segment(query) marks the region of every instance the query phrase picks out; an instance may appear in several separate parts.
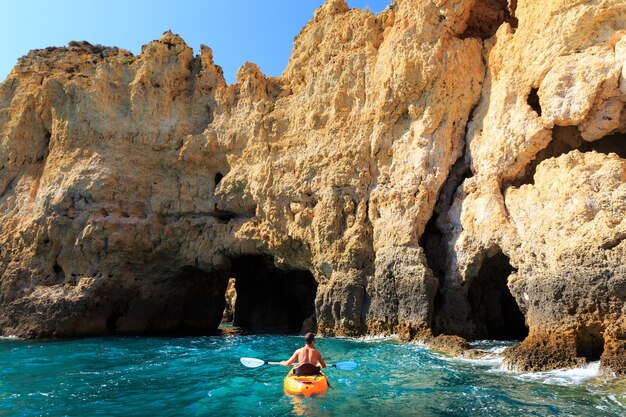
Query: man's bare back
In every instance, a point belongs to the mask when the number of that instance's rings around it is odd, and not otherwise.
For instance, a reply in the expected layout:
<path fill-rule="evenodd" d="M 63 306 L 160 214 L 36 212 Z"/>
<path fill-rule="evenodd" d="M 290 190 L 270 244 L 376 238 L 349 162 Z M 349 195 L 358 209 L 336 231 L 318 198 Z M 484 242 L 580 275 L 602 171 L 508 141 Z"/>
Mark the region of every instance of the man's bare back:
<path fill-rule="evenodd" d="M 305 338 L 306 343 L 304 347 L 297 349 L 289 360 L 285 361 L 281 361 L 281 364 L 285 366 L 290 366 L 297 362 L 299 367 L 304 364 L 309 364 L 315 366 L 321 366 L 321 368 L 325 368 L 326 364 L 322 357 L 321 353 L 313 347 L 314 344 L 313 335 L 309 333 Z M 306 338 L 309 337 L 310 341 Z"/>
<path fill-rule="evenodd" d="M 299 349 L 293 354 L 297 357 L 298 364 L 309 363 L 313 365 L 318 366 L 319 363 L 322 367 L 326 366 L 319 351 L 309 346 L 304 347 Z"/>

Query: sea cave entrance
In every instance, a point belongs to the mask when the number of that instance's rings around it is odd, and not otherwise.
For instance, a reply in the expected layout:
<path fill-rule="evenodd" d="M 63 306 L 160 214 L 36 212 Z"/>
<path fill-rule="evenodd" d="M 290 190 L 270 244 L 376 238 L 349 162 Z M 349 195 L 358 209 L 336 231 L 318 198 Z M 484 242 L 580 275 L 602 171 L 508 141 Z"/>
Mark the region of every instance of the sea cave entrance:
<path fill-rule="evenodd" d="M 209 333 L 218 327 L 224 307 L 224 294 L 227 282 L 220 271 L 207 271 L 191 266 L 184 266 L 171 275 L 166 274 L 155 279 L 149 273 L 144 280 L 137 279 L 132 282 L 142 282 L 139 286 L 129 288 L 122 286 L 113 290 L 109 288 L 99 301 L 98 309 L 105 315 L 105 333 L 110 334 L 192 335 Z"/>
<path fill-rule="evenodd" d="M 236 300 L 231 308 L 233 325 L 246 332 L 255 333 L 263 332 L 289 334 L 296 334 L 314 324 L 314 302 L 318 285 L 309 270 L 287 270 L 278 268 L 270 256 L 243 256 L 230 259 L 226 267 L 208 271 L 194 266 L 185 266 L 170 274 L 166 273 L 156 278 L 149 274 L 140 286 L 129 288 L 122 286 L 103 295 L 98 306 L 98 319 L 93 323 L 91 333 L 116 334 L 190 335 L 214 333 L 223 319 L 230 290 L 230 300 Z"/>
<path fill-rule="evenodd" d="M 317 283 L 309 270 L 284 270 L 276 267 L 271 257 L 263 256 L 243 256 L 232 259 L 229 273 L 230 281 L 234 287 L 229 295 L 227 288 L 226 293 L 227 302 L 233 299 L 232 292 L 236 294 L 234 303 L 232 307 L 232 325 L 248 332 L 263 332 L 293 334 L 300 333 L 308 320 L 314 318 L 314 302 L 317 289 Z"/>
<path fill-rule="evenodd" d="M 472 280 L 468 293 L 468 297 L 472 313 L 472 317 L 477 329 L 476 338 L 498 340 L 523 340 L 528 334 L 528 329 L 525 323 L 525 318 L 507 285 L 508 278 L 515 269 L 510 265 L 509 258 L 500 250 L 495 255 L 485 258 L 476 277 Z"/>

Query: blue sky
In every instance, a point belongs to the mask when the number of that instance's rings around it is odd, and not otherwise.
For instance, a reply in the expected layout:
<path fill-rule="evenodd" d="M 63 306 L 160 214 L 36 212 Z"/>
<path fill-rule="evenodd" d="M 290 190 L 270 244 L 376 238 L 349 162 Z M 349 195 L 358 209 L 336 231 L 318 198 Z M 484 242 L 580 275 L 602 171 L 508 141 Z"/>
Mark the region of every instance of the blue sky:
<path fill-rule="evenodd" d="M 210 0 L 200 1 L 180 0 L 176 1 L 168 0 L 137 1 L 133 0 L 112 0 L 99 2 L 80 0 L 41 0 L 29 1 L 9 0 L 2 4 L 3 13 L 0 17 L 0 38 L 5 41 L 0 50 L 0 81 L 5 79 L 19 57 L 31 50 L 53 46 L 63 46 L 72 40 L 84 40 L 109 46 L 117 46 L 138 54 L 142 45 L 160 37 L 163 32 L 169 29 L 178 34 L 197 52 L 202 42 L 213 49 L 215 62 L 223 68 L 228 83 L 234 82 L 237 69 L 246 61 L 256 62 L 265 74 L 272 76 L 280 75 L 286 65 L 291 52 L 294 37 L 313 16 L 314 11 L 322 4 L 323 0 Z M 348 0 L 349 7 L 368 8 L 378 13 L 389 4 L 390 0 Z"/>

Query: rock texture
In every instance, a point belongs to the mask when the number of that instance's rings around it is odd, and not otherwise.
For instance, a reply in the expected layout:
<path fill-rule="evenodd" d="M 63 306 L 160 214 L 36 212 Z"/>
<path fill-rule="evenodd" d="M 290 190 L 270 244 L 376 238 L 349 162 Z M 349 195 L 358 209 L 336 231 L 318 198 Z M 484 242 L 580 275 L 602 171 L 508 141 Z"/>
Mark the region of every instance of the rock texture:
<path fill-rule="evenodd" d="M 230 278 L 225 292 L 225 306 L 222 319 L 222 323 L 232 323 L 234 317 L 234 313 L 236 301 L 237 294 L 236 293 L 235 282 L 235 278 Z"/>
<path fill-rule="evenodd" d="M 530 333 L 521 345 L 507 353 L 507 366 L 518 369 L 549 369 L 602 358 L 603 364 L 623 372 L 625 363 L 609 359 L 623 349 L 624 292 L 626 249 L 625 238 L 626 218 L 624 172 L 626 152 L 623 77 L 626 4 L 622 2 L 580 2 L 550 1 L 539 7 L 533 2 L 518 2 L 515 15 L 520 24 L 516 29 L 505 22 L 493 37 L 485 41 L 486 76 L 481 98 L 468 127 L 465 166 L 468 177 L 456 191 L 449 204 L 442 204 L 436 224 L 443 233 L 441 248 L 448 253 L 443 264 L 443 302 L 434 324 L 438 331 L 459 334 L 470 338 L 490 336 L 483 323 L 485 315 L 472 306 L 471 295 L 473 284 L 486 268 L 503 268 L 494 260 L 505 255 L 512 273 L 508 280 L 508 286 L 525 317 Z"/>
<path fill-rule="evenodd" d="M 296 39 L 288 66 L 280 77 L 267 77 L 251 62 L 239 69 L 236 84 L 227 85 L 207 46 L 197 56 L 178 36 L 168 32 L 134 56 L 123 50 L 73 42 L 67 47 L 33 51 L 20 60 L 0 89 L 0 332 L 28 337 L 79 336 L 109 333 L 189 333 L 213 331 L 223 318 L 228 278 L 236 278 L 235 324 L 246 328 L 351 335 L 394 333 L 457 351 L 467 348 L 462 339 L 439 334 L 476 338 L 526 339 L 507 353 L 507 365 L 517 369 L 547 369 L 601 359 L 605 370 L 626 373 L 626 111 L 626 1 L 398 0 L 380 14 L 349 8 L 344 0 L 327 0 Z"/>

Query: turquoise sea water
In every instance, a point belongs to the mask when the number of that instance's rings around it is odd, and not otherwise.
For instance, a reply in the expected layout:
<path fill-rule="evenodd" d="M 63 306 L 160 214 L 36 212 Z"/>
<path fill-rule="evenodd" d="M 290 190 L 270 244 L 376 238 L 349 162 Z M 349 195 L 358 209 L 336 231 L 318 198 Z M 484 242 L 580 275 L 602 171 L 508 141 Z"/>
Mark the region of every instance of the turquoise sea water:
<path fill-rule="evenodd" d="M 360 365 L 356 371 L 327 370 L 332 387 L 325 394 L 307 399 L 285 395 L 281 384 L 288 368 L 268 365 L 255 369 L 247 369 L 239 363 L 239 357 L 255 357 L 270 360 L 286 359 L 301 343 L 301 337 L 258 335 L 183 338 L 102 338 L 61 341 L 0 340 L 0 415 L 42 416 L 281 416 L 285 415 L 318 416 L 369 416 L 392 415 L 437 416 L 616 416 L 626 415 L 626 386 L 623 382 L 603 380 L 597 377 L 597 364 L 584 369 L 528 374 L 511 373 L 499 370 L 499 359 L 476 361 L 446 358 L 415 344 L 404 344 L 392 339 L 359 340 L 338 338 L 319 338 L 316 345 L 329 362 L 355 360 Z M 498 352 L 504 344 L 484 342 L 480 346 Z"/>

